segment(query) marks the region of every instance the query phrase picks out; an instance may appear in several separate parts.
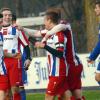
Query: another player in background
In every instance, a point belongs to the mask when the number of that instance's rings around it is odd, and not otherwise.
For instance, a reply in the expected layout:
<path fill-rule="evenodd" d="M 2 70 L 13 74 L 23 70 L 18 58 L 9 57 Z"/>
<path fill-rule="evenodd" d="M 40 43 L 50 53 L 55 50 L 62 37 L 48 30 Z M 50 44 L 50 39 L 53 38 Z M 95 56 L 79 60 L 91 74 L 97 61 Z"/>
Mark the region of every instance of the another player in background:
<path fill-rule="evenodd" d="M 8 8 L 3 8 L 1 11 L 1 12 L 3 15 L 3 26 L 1 31 L 2 31 L 4 38 L 3 48 L 5 55 L 6 53 L 6 58 L 5 56 L 4 60 L 7 66 L 6 69 L 7 67 L 7 77 L 9 80 L 9 84 L 10 84 L 13 96 L 13 100 L 21 100 L 21 97 L 19 91 L 20 93 L 19 88 L 19 87 L 22 81 L 21 75 L 19 69 L 20 71 L 21 65 L 22 67 L 21 60 L 21 55 L 20 51 L 19 46 L 18 47 L 19 42 L 23 45 L 26 52 L 27 58 L 27 59 L 24 64 L 25 64 L 26 70 L 29 67 L 30 63 L 30 50 L 26 40 L 25 39 L 21 31 L 17 30 L 16 27 L 13 27 L 12 22 L 12 13 L 10 9 Z"/>
<path fill-rule="evenodd" d="M 23 84 L 22 82 L 21 86 L 19 86 L 20 90 L 21 100 L 26 100 L 26 95 L 24 87 L 24 84 L 28 83 L 27 82 L 27 73 L 25 69 L 24 63 L 26 59 L 27 55 L 26 57 L 26 53 L 23 46 L 20 44 L 19 43 L 20 46 L 19 47 L 21 51 L 22 57 L 21 56 L 22 61 L 21 64 L 22 62 L 22 67 L 20 71 L 21 71 L 22 76 L 22 80 Z M 12 14 L 12 25 L 17 28 L 18 26 L 16 23 L 17 18 L 16 15 L 17 14 Z M 23 31 L 22 32 L 22 33 L 24 37 L 28 44 L 29 46 L 29 44 L 28 40 Z"/>
<path fill-rule="evenodd" d="M 90 62 L 91 64 L 94 63 L 94 62 L 99 55 L 100 53 L 100 22 L 99 24 L 99 31 L 98 29 L 99 32 L 98 37 L 98 41 L 95 47 L 91 53 L 87 60 L 89 64 Z M 95 10 L 96 16 L 100 17 L 98 16 L 100 16 L 100 0 L 96 0 L 95 7 L 94 12 Z M 99 84 L 100 86 L 100 62 L 99 60 L 98 66 L 96 72 L 95 79 Z"/>

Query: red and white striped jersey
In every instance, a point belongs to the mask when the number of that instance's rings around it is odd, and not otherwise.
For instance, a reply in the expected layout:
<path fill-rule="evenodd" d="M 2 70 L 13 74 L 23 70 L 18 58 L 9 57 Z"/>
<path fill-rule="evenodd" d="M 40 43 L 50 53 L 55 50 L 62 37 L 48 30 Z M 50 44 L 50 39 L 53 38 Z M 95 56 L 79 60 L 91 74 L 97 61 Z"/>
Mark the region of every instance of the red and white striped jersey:
<path fill-rule="evenodd" d="M 21 34 L 23 33 L 15 28 L 17 27 L 9 26 L 7 27 L 2 27 L 1 31 L 3 35 L 4 39 L 3 46 L 3 50 L 9 53 L 16 53 L 20 52 L 19 49 L 18 44 L 20 44 L 20 42 L 23 46 L 27 46 L 28 44 L 25 38 L 24 34 Z"/>
<path fill-rule="evenodd" d="M 73 40 L 72 30 L 69 30 L 69 29 L 63 32 L 66 32 L 64 33 L 67 39 L 66 50 L 66 59 L 68 64 L 72 64 L 76 66 L 77 66 L 82 63 L 81 62 L 81 61 L 77 55 L 77 52 L 76 54 Z"/>
<path fill-rule="evenodd" d="M 3 46 L 3 36 L 1 32 L 0 33 L 0 75 L 2 75 L 6 74 L 6 67 L 4 61 Z"/>
<path fill-rule="evenodd" d="M 64 32 L 59 32 L 57 33 L 56 33 L 50 37 L 49 37 L 47 41 L 47 45 L 53 48 L 54 49 L 64 52 L 63 55 L 63 57 L 61 58 L 56 57 L 50 53 L 48 52 L 47 51 L 48 62 L 49 72 L 49 76 L 67 76 L 68 72 L 68 68 L 67 63 L 65 57 L 66 46 L 67 38 L 66 39 L 63 33 Z"/>

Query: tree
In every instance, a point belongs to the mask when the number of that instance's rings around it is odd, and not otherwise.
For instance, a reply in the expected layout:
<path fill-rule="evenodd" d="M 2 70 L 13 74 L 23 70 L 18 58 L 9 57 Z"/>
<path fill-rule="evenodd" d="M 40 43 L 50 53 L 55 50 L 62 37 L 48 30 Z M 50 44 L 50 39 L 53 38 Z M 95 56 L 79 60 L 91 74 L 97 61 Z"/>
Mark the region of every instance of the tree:
<path fill-rule="evenodd" d="M 97 40 L 97 32 L 98 34 L 97 29 L 97 21 L 94 11 L 93 4 L 91 4 L 91 0 L 84 0 L 84 6 L 85 10 L 84 8 L 85 14 L 86 26 L 87 40 L 87 49 L 89 53 L 93 48 Z M 94 3 L 94 2 L 93 1 L 93 3 Z"/>

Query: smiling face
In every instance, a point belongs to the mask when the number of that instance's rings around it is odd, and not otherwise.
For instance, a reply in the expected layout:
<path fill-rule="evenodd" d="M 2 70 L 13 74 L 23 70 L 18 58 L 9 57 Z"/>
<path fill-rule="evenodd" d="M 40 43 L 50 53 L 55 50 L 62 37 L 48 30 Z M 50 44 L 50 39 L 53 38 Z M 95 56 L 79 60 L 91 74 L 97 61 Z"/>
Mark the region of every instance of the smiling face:
<path fill-rule="evenodd" d="M 95 10 L 96 16 L 100 16 L 100 4 L 96 4 L 95 7 L 94 12 Z"/>
<path fill-rule="evenodd" d="M 12 23 L 12 14 L 10 10 L 4 10 L 3 12 L 2 10 L 3 18 L 3 23 L 4 25 L 7 24 L 5 25 L 10 24 Z"/>

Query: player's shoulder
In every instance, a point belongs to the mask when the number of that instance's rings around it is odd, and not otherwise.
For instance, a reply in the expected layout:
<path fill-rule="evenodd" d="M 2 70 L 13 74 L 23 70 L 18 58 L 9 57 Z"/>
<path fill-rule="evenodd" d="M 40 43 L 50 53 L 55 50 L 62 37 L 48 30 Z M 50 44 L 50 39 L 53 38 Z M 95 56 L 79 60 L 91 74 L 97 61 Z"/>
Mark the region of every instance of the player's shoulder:
<path fill-rule="evenodd" d="M 63 36 L 64 36 L 64 31 L 60 31 L 55 34 L 55 35 L 60 37 Z"/>

